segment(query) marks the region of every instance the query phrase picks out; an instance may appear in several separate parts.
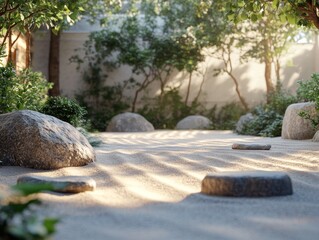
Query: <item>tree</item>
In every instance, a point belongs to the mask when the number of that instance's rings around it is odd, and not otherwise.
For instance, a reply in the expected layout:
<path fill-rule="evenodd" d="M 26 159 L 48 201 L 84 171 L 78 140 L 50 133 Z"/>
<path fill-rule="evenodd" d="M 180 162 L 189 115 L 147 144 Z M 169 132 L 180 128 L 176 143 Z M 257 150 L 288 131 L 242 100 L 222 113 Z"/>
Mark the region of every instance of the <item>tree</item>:
<path fill-rule="evenodd" d="M 72 13 L 72 18 L 67 21 L 61 21 L 59 29 L 54 28 L 50 27 L 50 44 L 49 57 L 48 72 L 49 82 L 53 82 L 53 88 L 49 90 L 49 95 L 54 96 L 59 96 L 60 94 L 59 63 L 60 53 L 60 43 L 61 31 L 68 28 L 77 21 L 84 15 L 89 16 L 89 21 L 101 20 L 101 24 L 106 21 L 105 17 L 106 18 L 113 12 L 118 12 L 123 1 L 119 0 L 117 1 L 111 0 L 79 0 L 75 1 L 69 1 L 68 4 L 69 11 Z M 105 14 L 109 14 L 106 17 Z"/>
<path fill-rule="evenodd" d="M 253 0 L 235 0 L 233 1 L 227 1 L 222 7 L 228 14 L 228 19 L 232 21 L 237 22 L 248 19 L 255 21 L 262 18 L 267 10 L 270 4 L 272 9 L 276 11 L 276 14 L 280 17 L 281 21 L 286 22 L 292 24 L 297 24 L 303 26 L 314 26 L 319 29 L 319 0 Z"/>
<path fill-rule="evenodd" d="M 183 70 L 197 67 L 197 63 L 202 60 L 202 55 L 197 45 L 193 43 L 192 39 L 188 34 L 184 34 L 173 35 L 164 30 L 158 23 L 155 18 L 142 20 L 135 16 L 130 17 L 124 17 L 117 20 L 113 25 L 117 25 L 117 29 L 107 28 L 99 32 L 92 33 L 90 39 L 85 46 L 86 58 L 89 62 L 91 69 L 99 67 L 99 74 L 103 74 L 103 71 L 110 71 L 122 65 L 131 66 L 131 78 L 126 80 L 134 85 L 134 94 L 132 102 L 132 112 L 136 111 L 136 104 L 141 92 L 148 88 L 153 82 L 159 82 L 161 91 L 160 96 L 163 95 L 168 78 L 173 69 Z"/>
<path fill-rule="evenodd" d="M 270 94 L 275 88 L 274 84 L 272 81 L 273 65 L 278 82 L 280 79 L 280 59 L 287 47 L 288 43 L 293 41 L 294 37 L 298 32 L 298 27 L 285 22 L 281 22 L 276 12 L 272 7 L 271 4 L 265 4 L 265 6 L 262 18 L 258 19 L 254 22 L 250 21 L 246 21 L 239 23 L 241 26 L 241 36 L 238 38 L 239 42 L 238 46 L 242 49 L 243 53 L 241 59 L 246 60 L 254 58 L 263 63 L 265 68 L 264 72 L 267 94 Z"/>
<path fill-rule="evenodd" d="M 11 35 L 12 31 L 15 31 L 24 33 L 40 27 L 43 25 L 46 25 L 58 30 L 65 21 L 71 23 L 78 13 L 70 11 L 70 8 L 78 1 L 66 0 L 31 0 L 27 1 L 23 0 L 5 0 L 0 2 L 0 36 L 1 40 L 0 45 L 0 50 L 4 50 L 6 42 Z"/>
<path fill-rule="evenodd" d="M 218 59 L 222 61 L 222 67 L 219 69 L 215 69 L 216 75 L 220 74 L 221 73 L 225 73 L 230 77 L 234 84 L 236 93 L 242 105 L 246 112 L 248 112 L 249 108 L 247 103 L 245 99 L 242 95 L 240 91 L 239 85 L 239 81 L 238 79 L 233 72 L 233 63 L 231 54 L 235 46 L 235 42 L 237 41 L 236 33 L 234 31 L 232 35 L 228 35 L 227 39 L 223 40 L 218 46 L 216 50 L 214 51 L 213 56 Z M 232 28 L 233 30 L 237 29 L 237 33 L 238 33 L 240 29 L 236 28 Z"/>

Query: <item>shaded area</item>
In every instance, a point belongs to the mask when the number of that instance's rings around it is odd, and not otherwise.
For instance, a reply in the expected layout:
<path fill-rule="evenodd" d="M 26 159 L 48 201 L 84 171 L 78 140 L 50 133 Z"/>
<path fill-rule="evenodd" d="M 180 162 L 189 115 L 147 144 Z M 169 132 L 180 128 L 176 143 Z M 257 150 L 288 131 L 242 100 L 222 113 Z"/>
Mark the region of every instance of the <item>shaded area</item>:
<path fill-rule="evenodd" d="M 42 212 L 47 216 L 57 216 L 62 219 L 55 239 L 115 239 L 316 239 L 319 233 L 318 225 L 319 221 L 319 173 L 318 142 L 285 140 L 278 138 L 265 138 L 235 135 L 228 131 L 157 131 L 146 133 L 103 133 L 99 134 L 105 143 L 97 149 L 97 162 L 83 167 L 62 169 L 51 171 L 39 171 L 16 167 L 0 167 L 0 180 L 2 184 L 14 184 L 17 178 L 23 174 L 28 173 L 52 177 L 57 176 L 78 175 L 92 177 L 97 183 L 97 191 L 70 195 L 45 193 L 40 196 L 48 205 Z M 213 197 L 200 194 L 201 182 L 208 172 L 261 170 L 287 172 L 292 179 L 294 194 L 286 197 L 254 198 L 235 198 Z M 264 144 L 272 144 L 270 151 L 242 151 L 230 149 L 234 142 Z"/>

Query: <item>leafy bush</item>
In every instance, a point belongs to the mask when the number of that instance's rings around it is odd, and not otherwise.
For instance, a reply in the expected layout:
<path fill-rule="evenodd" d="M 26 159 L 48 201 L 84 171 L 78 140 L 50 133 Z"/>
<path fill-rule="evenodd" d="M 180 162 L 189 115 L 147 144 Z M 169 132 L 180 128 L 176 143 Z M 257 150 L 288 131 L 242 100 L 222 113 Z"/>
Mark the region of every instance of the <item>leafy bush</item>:
<path fill-rule="evenodd" d="M 253 110 L 254 119 L 245 123 L 241 132 L 237 132 L 240 134 L 270 137 L 273 137 L 280 136 L 282 127 L 283 116 L 272 110 L 267 110 L 262 106 L 255 108 L 254 112 Z"/>
<path fill-rule="evenodd" d="M 234 130 L 236 124 L 240 117 L 246 113 L 245 109 L 240 105 L 239 104 L 234 102 L 235 103 L 230 103 L 223 106 L 219 109 L 215 106 L 209 110 L 203 115 L 205 115 L 211 120 L 213 125 L 211 129 L 220 130 Z"/>
<path fill-rule="evenodd" d="M 291 104 L 297 102 L 297 98 L 291 95 L 287 92 L 283 90 L 281 84 L 278 82 L 275 91 L 268 95 L 268 102 L 265 104 L 257 107 L 252 111 L 254 119 L 245 123 L 242 130 L 237 133 L 245 135 L 252 135 L 269 137 L 273 137 L 280 136 L 282 128 L 283 117 L 287 107 Z"/>
<path fill-rule="evenodd" d="M 145 117 L 149 121 L 152 123 L 155 129 L 174 129 L 177 123 L 182 119 L 187 116 L 195 114 L 199 112 L 200 105 L 196 102 L 193 102 L 191 106 L 187 106 L 182 99 L 177 88 L 166 90 L 163 95 L 153 99 L 152 103 L 150 99 L 144 99 L 145 104 L 144 107 L 138 110 L 138 113 Z"/>
<path fill-rule="evenodd" d="M 31 110 L 39 110 L 44 103 L 47 97 L 47 92 L 52 86 L 52 84 L 47 82 L 41 73 L 31 71 L 30 69 L 26 69 L 17 74 L 12 66 L 8 66 L 6 67 L 0 67 L 0 113 L 4 113 L 9 112 L 16 110 L 28 109 Z"/>
<path fill-rule="evenodd" d="M 274 111 L 279 114 L 282 115 L 284 115 L 287 108 L 290 105 L 297 102 L 297 97 L 296 97 L 292 95 L 288 92 L 282 88 L 282 84 L 278 81 L 276 85 L 275 91 L 271 92 L 267 97 L 268 101 L 266 105 L 264 106 L 266 110 Z"/>
<path fill-rule="evenodd" d="M 53 116 L 71 124 L 74 126 L 79 126 L 83 124 L 84 122 L 84 117 L 87 112 L 84 108 L 80 106 L 77 102 L 68 98 L 59 96 L 60 97 L 49 97 L 48 99 L 40 111 L 41 112 L 45 114 Z"/>
<path fill-rule="evenodd" d="M 297 96 L 300 101 L 310 101 L 315 103 L 316 110 L 319 111 L 319 73 L 316 73 L 312 74 L 311 79 L 307 81 L 299 81 L 299 87 L 297 90 Z M 309 112 L 301 111 L 300 116 L 311 121 L 314 128 L 316 128 L 319 124 L 319 114 L 316 116 L 312 116 L 314 115 L 307 113 Z"/>
<path fill-rule="evenodd" d="M 87 109 L 88 113 L 87 115 L 90 120 L 91 130 L 105 131 L 107 125 L 110 120 L 114 116 L 127 110 L 129 106 L 122 98 L 122 88 L 120 85 L 116 86 L 107 86 L 101 87 L 97 89 L 91 85 L 88 85 L 88 89 L 85 90 L 76 96 L 76 98 L 82 107 L 83 105 Z"/>
<path fill-rule="evenodd" d="M 6 197 L 0 196 L 0 235 L 2 240 L 45 240 L 50 238 L 55 232 L 55 226 L 58 222 L 58 219 L 52 218 L 40 218 L 36 215 L 34 207 L 40 205 L 41 201 L 36 198 L 32 194 L 47 190 L 52 190 L 52 186 L 45 184 L 20 184 L 11 188 L 17 192 L 15 192 Z"/>

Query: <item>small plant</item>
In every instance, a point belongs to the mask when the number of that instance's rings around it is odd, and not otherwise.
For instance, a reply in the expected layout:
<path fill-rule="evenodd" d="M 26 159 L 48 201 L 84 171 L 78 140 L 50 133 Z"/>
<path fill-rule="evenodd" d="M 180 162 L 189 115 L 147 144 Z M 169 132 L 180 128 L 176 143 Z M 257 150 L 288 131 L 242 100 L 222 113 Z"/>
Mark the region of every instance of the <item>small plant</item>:
<path fill-rule="evenodd" d="M 266 109 L 271 111 L 275 111 L 277 113 L 281 115 L 284 115 L 287 108 L 290 105 L 297 102 L 297 97 L 296 97 L 292 95 L 287 91 L 283 89 L 282 85 L 278 80 L 276 86 L 275 91 L 274 91 L 268 94 L 267 98 L 268 100 L 267 104 L 265 106 Z"/>
<path fill-rule="evenodd" d="M 297 90 L 297 96 L 300 101 L 307 101 L 314 102 L 317 113 L 319 110 L 319 73 L 316 73 L 312 74 L 311 79 L 307 81 L 299 81 L 299 87 Z M 319 124 L 319 113 L 315 116 L 314 116 L 308 112 L 302 111 L 299 115 L 304 118 L 310 120 L 314 128 L 317 128 Z"/>
<path fill-rule="evenodd" d="M 193 102 L 190 107 L 185 104 L 177 89 L 173 88 L 165 91 L 162 96 L 159 96 L 151 102 L 150 99 L 144 99 L 145 104 L 143 108 L 139 109 L 138 113 L 145 117 L 149 121 L 151 122 L 156 129 L 174 129 L 177 123 L 182 119 L 187 116 L 195 114 L 199 112 L 200 105 L 196 102 Z"/>
<path fill-rule="evenodd" d="M 238 132 L 239 134 L 248 135 L 262 136 L 267 137 L 276 137 L 281 135 L 283 117 L 285 113 L 287 107 L 291 104 L 297 102 L 297 98 L 289 93 L 283 89 L 281 83 L 279 81 L 276 86 L 275 91 L 271 92 L 267 97 L 268 102 L 255 108 L 252 112 L 254 118 L 246 122 L 240 132 Z"/>
<path fill-rule="evenodd" d="M 47 99 L 47 95 L 48 91 L 52 86 L 52 84 L 47 82 L 41 73 L 35 72 L 29 69 L 25 69 L 17 74 L 13 67 L 9 65 L 5 67 L 0 67 L 0 113 L 5 113 L 17 110 L 27 109 L 32 110 L 39 110 Z"/>
<path fill-rule="evenodd" d="M 2 240 L 48 240 L 55 232 L 55 226 L 59 220 L 55 218 L 45 218 L 43 219 L 36 215 L 35 211 L 35 207 L 41 205 L 42 202 L 33 195 L 46 190 L 52 190 L 53 186 L 46 184 L 19 184 L 11 188 L 13 192 L 6 197 L 0 195 L 0 235 Z"/>
<path fill-rule="evenodd" d="M 40 111 L 41 112 L 45 114 L 53 116 L 71 124 L 74 126 L 79 126 L 84 123 L 84 117 L 87 112 L 84 108 L 80 106 L 77 102 L 68 98 L 59 96 L 60 97 L 49 97 L 48 99 Z"/>
<path fill-rule="evenodd" d="M 262 106 L 258 106 L 253 112 L 254 117 L 252 120 L 245 123 L 241 132 L 238 132 L 239 134 L 250 135 L 269 137 L 274 137 L 279 136 L 281 135 L 283 116 L 272 110 L 267 110 Z"/>
<path fill-rule="evenodd" d="M 219 109 L 215 106 L 209 110 L 208 111 L 208 112 L 203 115 L 206 115 L 211 120 L 213 124 L 212 129 L 219 130 L 234 130 L 236 124 L 240 117 L 246 113 L 245 109 L 238 103 L 230 103 L 223 106 Z"/>

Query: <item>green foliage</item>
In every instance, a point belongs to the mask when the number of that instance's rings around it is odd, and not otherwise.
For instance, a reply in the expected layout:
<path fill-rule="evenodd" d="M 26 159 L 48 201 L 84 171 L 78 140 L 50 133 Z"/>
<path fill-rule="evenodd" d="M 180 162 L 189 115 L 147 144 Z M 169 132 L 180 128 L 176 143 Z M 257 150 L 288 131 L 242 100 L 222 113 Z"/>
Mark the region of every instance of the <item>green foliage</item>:
<path fill-rule="evenodd" d="M 306 81 L 298 81 L 299 87 L 297 90 L 297 95 L 300 101 L 312 101 L 316 103 L 316 105 L 318 108 L 319 110 L 319 73 L 314 73 L 311 75 L 311 79 Z"/>
<path fill-rule="evenodd" d="M 190 72 L 195 71 L 199 62 L 203 60 L 203 55 L 201 51 L 203 46 L 200 42 L 196 40 L 191 28 L 187 29 L 183 28 L 180 29 L 174 28 L 168 23 L 160 24 L 156 15 L 147 15 L 142 19 L 134 15 L 124 17 L 112 20 L 112 26 L 99 32 L 92 33 L 89 38 L 84 47 L 85 54 L 84 58 L 75 57 L 72 59 L 79 63 L 88 62 L 90 67 L 89 71 L 91 76 L 95 75 L 94 79 L 96 86 L 104 86 L 105 83 L 98 83 L 98 79 L 106 79 L 105 73 L 123 65 L 131 67 L 131 75 L 126 81 L 129 85 L 124 84 L 126 88 L 133 92 L 133 97 L 131 101 L 132 111 L 134 113 L 140 94 L 155 82 L 158 82 L 163 92 L 169 76 L 173 69 Z M 114 31 L 114 26 L 118 27 Z"/>
<path fill-rule="evenodd" d="M 177 89 L 173 88 L 165 91 L 163 95 L 156 98 L 148 99 L 144 99 L 144 107 L 138 110 L 138 113 L 145 117 L 149 121 L 152 123 L 155 129 L 174 129 L 177 123 L 186 116 L 193 115 L 199 112 L 200 105 L 194 101 L 190 106 L 185 105 L 185 104 Z"/>
<path fill-rule="evenodd" d="M 237 103 L 229 103 L 219 108 L 216 107 L 218 106 L 215 106 L 204 113 L 212 122 L 212 129 L 217 130 L 234 130 L 236 124 L 240 117 L 246 113 L 246 111 L 242 106 Z"/>
<path fill-rule="evenodd" d="M 319 111 L 319 73 L 313 73 L 310 80 L 304 81 L 298 81 L 299 85 L 299 87 L 297 90 L 297 96 L 300 101 L 310 101 L 315 103 L 316 110 Z M 319 114 L 315 116 L 312 116 L 314 115 L 307 112 L 303 111 L 300 114 L 300 116 L 311 121 L 314 128 L 317 128 L 319 124 Z"/>
<path fill-rule="evenodd" d="M 92 68 L 91 67 L 91 71 L 86 73 L 84 79 L 86 88 L 75 97 L 81 105 L 87 109 L 88 113 L 87 115 L 90 121 L 91 125 L 91 130 L 105 131 L 107 125 L 111 118 L 116 115 L 128 109 L 129 106 L 123 98 L 123 85 L 108 86 L 104 86 L 106 78 L 104 78 L 100 72 L 100 69 Z"/>
<path fill-rule="evenodd" d="M 11 65 L 6 67 L 0 67 L 0 113 L 4 113 L 9 112 L 16 110 L 28 109 L 31 110 L 39 110 L 44 103 L 47 97 L 47 91 L 53 86 L 46 81 L 41 73 L 35 72 L 29 69 L 26 69 L 17 74 Z"/>
<path fill-rule="evenodd" d="M 269 137 L 273 137 L 280 136 L 281 134 L 283 116 L 272 110 L 265 110 L 265 108 L 261 107 L 257 107 L 253 112 L 254 117 L 255 118 L 245 124 L 241 133 L 240 131 L 239 134 L 250 135 L 262 136 Z"/>
<path fill-rule="evenodd" d="M 33 194 L 48 190 L 53 190 L 53 186 L 45 184 L 19 184 L 11 188 L 15 191 L 15 192 L 6 197 L 2 197 L 0 193 L 0 233 L 1 239 L 8 240 L 44 240 L 49 239 L 55 232 L 55 227 L 59 220 L 54 218 L 41 218 L 36 215 L 35 207 L 41 205 L 42 202 L 33 195 Z"/>
<path fill-rule="evenodd" d="M 73 24 L 84 10 L 83 5 L 87 0 L 79 0 L 75 1 L 71 0 L 31 0 L 27 1 L 21 0 L 12 0 L 8 1 L 0 1 L 0 30 L 0 52 L 5 48 L 5 43 L 10 34 L 11 31 L 14 30 L 22 33 L 39 28 L 44 25 L 57 31 L 63 26 Z"/>
<path fill-rule="evenodd" d="M 87 113 L 85 109 L 78 104 L 77 102 L 66 97 L 63 97 L 59 96 L 57 97 L 49 97 L 48 99 L 40 111 L 41 112 L 45 114 L 53 116 L 71 124 L 74 126 L 79 126 L 83 124 L 84 122 L 84 117 Z"/>
<path fill-rule="evenodd" d="M 241 132 L 237 132 L 240 134 L 272 137 L 280 136 L 281 134 L 283 117 L 287 107 L 291 104 L 297 102 L 297 98 L 291 95 L 286 91 L 282 87 L 278 81 L 275 91 L 268 95 L 268 101 L 266 104 L 256 107 L 252 112 L 254 119 L 245 123 Z"/>
<path fill-rule="evenodd" d="M 278 80 L 276 86 L 275 91 L 274 91 L 268 94 L 267 98 L 268 100 L 267 104 L 265 105 L 265 109 L 268 110 L 274 111 L 279 114 L 283 116 L 288 106 L 298 101 L 296 97 L 292 95 L 287 91 L 282 88 L 282 85 Z"/>
<path fill-rule="evenodd" d="M 318 17 L 315 13 L 313 9 L 317 9 L 319 5 L 318 1 L 298 0 L 273 0 L 269 1 L 245 0 L 236 0 L 232 1 L 223 1 L 224 3 L 222 10 L 226 11 L 228 15 L 228 20 L 232 21 L 237 22 L 249 19 L 255 21 L 262 19 L 267 8 L 271 7 L 276 13 L 279 17 L 282 22 L 286 22 L 290 24 L 296 24 L 304 26 L 309 26 L 314 25 L 319 29 L 319 25 L 317 25 Z"/>

